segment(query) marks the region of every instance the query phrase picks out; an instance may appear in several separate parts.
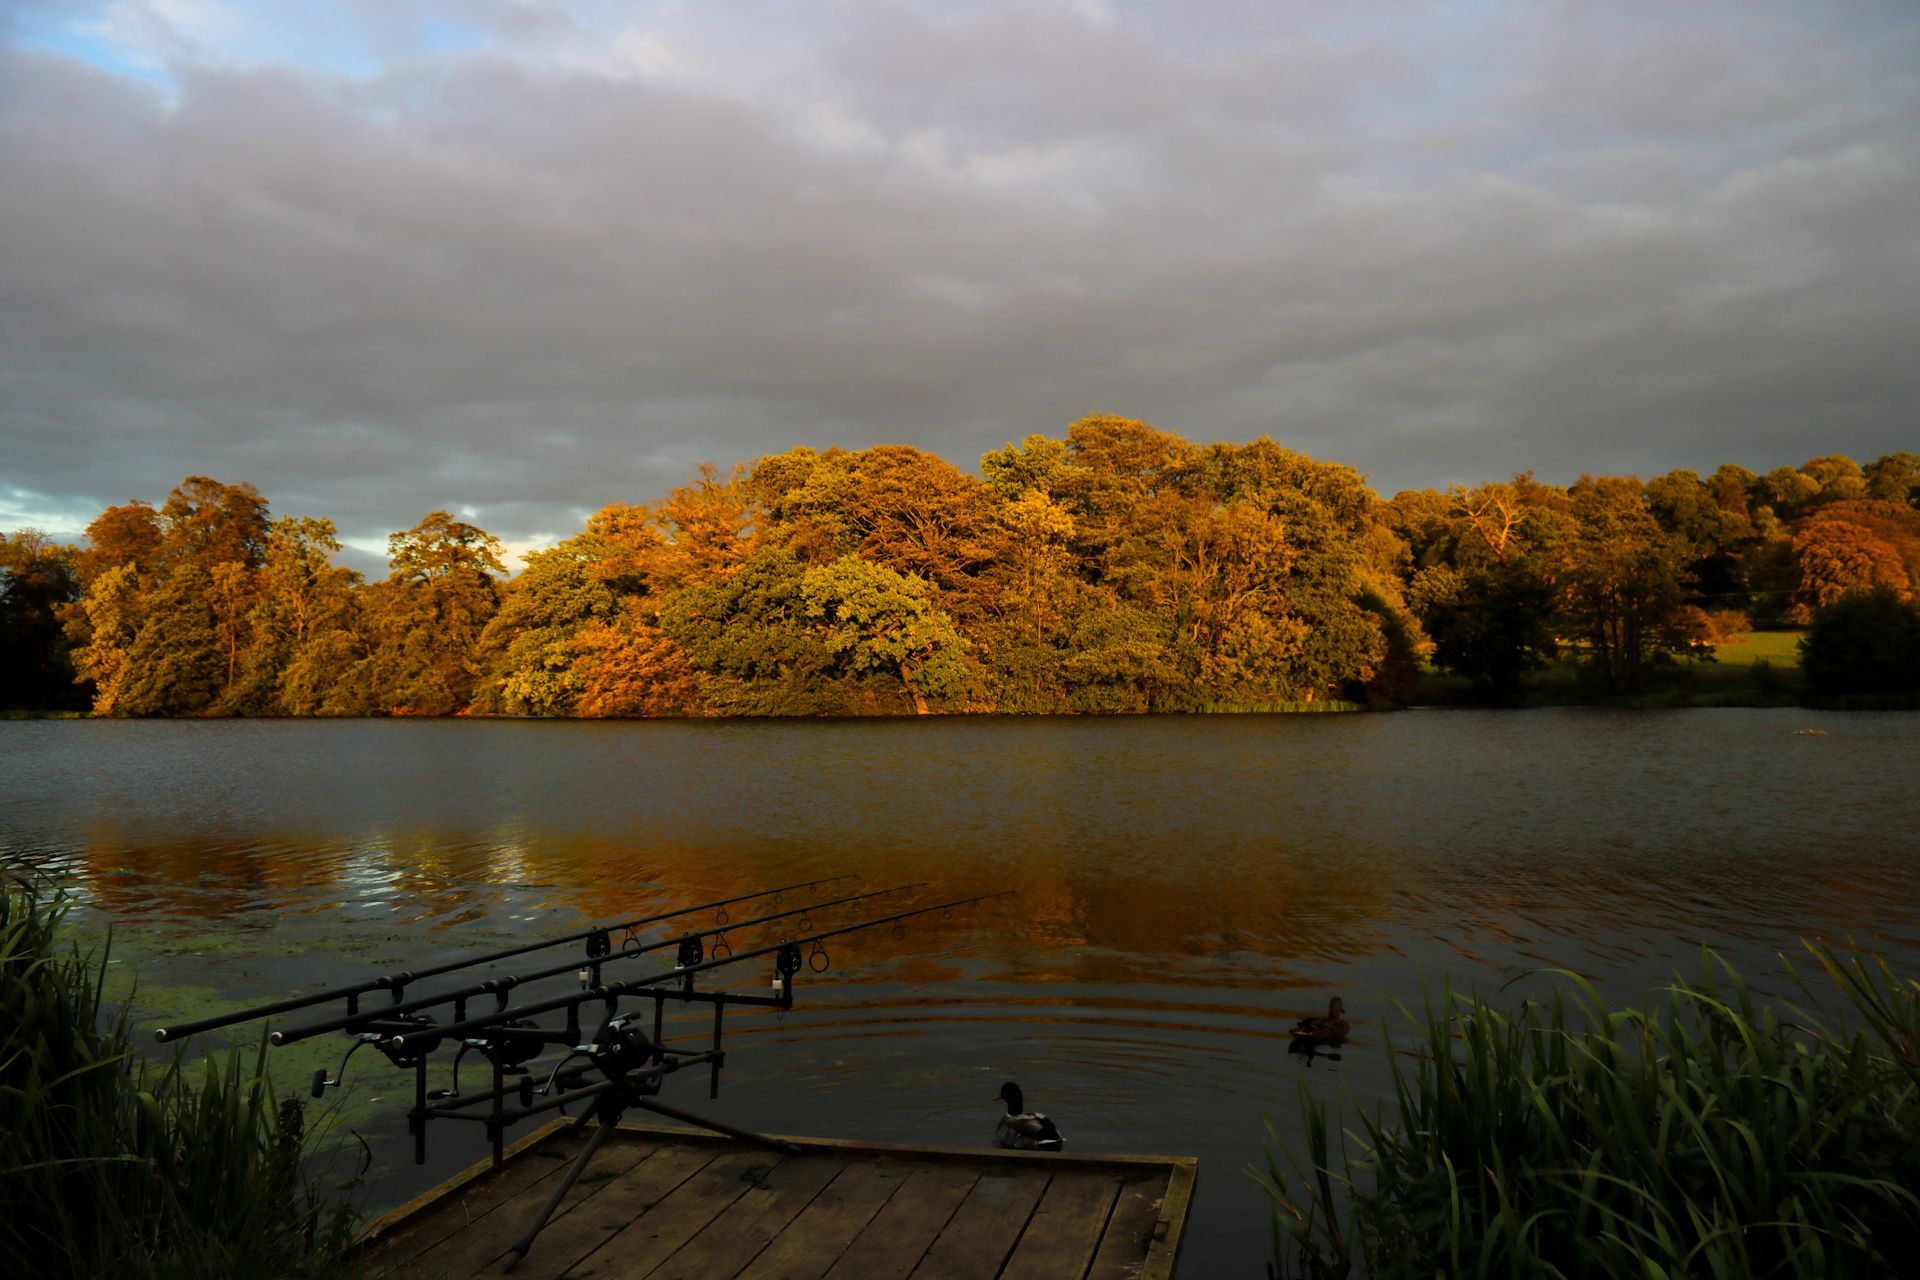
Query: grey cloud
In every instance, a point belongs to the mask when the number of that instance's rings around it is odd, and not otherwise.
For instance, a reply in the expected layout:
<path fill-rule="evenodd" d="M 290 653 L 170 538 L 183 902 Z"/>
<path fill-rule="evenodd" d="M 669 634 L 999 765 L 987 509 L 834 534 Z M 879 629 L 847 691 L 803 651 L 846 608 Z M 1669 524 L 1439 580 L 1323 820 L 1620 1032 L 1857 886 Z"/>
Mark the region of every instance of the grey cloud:
<path fill-rule="evenodd" d="M 1758 469 L 1836 449 L 1864 457 L 1914 444 L 1918 173 L 1913 115 L 1884 108 L 1912 87 L 1882 39 L 1822 33 L 1815 87 L 1867 76 L 1879 92 L 1797 104 L 1767 89 L 1785 44 L 1759 40 L 1745 63 L 1679 44 L 1626 72 L 1579 73 L 1582 33 L 1522 22 L 1478 33 L 1501 38 L 1483 80 L 1431 114 L 1379 110 L 1382 92 L 1439 93 L 1413 52 L 1371 31 L 1332 42 L 1286 26 L 1239 46 L 1187 38 L 1171 9 L 1159 28 L 1063 12 L 935 21 L 865 9 L 761 94 L 573 70 L 492 53 L 423 58 L 356 82 L 279 69 L 179 68 L 177 101 L 57 56 L 13 51 L 0 74 L 0 483 L 72 502 L 157 497 L 190 471 L 255 481 L 283 513 L 332 515 L 348 535 L 377 544 L 433 507 L 465 509 L 506 539 L 567 532 L 602 503 L 656 498 L 707 459 L 724 465 L 797 444 L 915 443 L 970 468 L 983 450 L 1098 410 L 1131 413 L 1198 439 L 1276 438 L 1371 471 L 1383 491 L 1538 470 L 1545 478 L 1741 461 Z M 808 134 L 807 101 L 850 113 L 869 141 L 849 146 Z M 1633 101 L 1691 77 L 1713 84 L 1638 116 Z"/>

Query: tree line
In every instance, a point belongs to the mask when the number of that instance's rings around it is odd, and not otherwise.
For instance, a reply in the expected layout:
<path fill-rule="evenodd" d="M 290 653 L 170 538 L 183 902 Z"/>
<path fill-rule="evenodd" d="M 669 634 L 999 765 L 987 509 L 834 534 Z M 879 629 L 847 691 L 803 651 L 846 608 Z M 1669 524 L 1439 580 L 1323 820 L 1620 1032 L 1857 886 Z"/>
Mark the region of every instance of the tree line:
<path fill-rule="evenodd" d="M 327 518 L 274 517 L 253 485 L 189 476 L 157 507 L 140 499 L 105 509 L 72 547 L 27 529 L 0 540 L 0 707 L 68 707 L 119 716 L 494 714 L 557 716 L 890 714 L 915 711 L 1136 712 L 1405 700 L 1423 652 L 1493 702 L 1514 701 L 1532 673 L 1557 657 L 1585 662 L 1600 688 L 1623 694 L 1748 625 L 1800 624 L 1864 591 L 1908 611 L 1920 576 L 1920 454 L 1894 453 L 1864 465 L 1833 455 L 1760 475 L 1734 465 L 1656 477 L 1586 476 L 1563 488 L 1531 477 L 1379 497 L 1352 466 L 1315 460 L 1268 440 L 1200 445 L 1134 420 L 1099 415 L 985 454 L 976 477 L 916 448 L 792 449 L 722 473 L 711 466 L 655 504 L 611 504 L 509 578 L 497 538 L 443 510 L 389 538 L 390 573 L 374 582 L 334 562 L 339 532 Z"/>

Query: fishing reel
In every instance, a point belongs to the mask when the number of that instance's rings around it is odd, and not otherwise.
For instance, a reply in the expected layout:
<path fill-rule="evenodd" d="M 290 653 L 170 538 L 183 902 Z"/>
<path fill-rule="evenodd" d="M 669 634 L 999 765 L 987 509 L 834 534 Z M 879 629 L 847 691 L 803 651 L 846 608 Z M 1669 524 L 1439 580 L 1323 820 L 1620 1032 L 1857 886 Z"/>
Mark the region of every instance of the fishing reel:
<path fill-rule="evenodd" d="M 551 1039 L 548 1033 L 529 1021 L 522 1019 L 514 1019 L 486 1029 L 487 1034 L 467 1042 L 491 1062 L 509 1074 L 525 1073 L 525 1064 L 542 1053 Z"/>
<path fill-rule="evenodd" d="M 658 1077 L 634 1080 L 633 1075 L 654 1063 L 660 1057 L 658 1048 L 636 1023 L 632 1014 L 609 1020 L 596 1037 L 586 1053 L 589 1060 L 609 1081 L 634 1086 L 647 1093 L 658 1093 Z"/>
<path fill-rule="evenodd" d="M 397 1014 L 380 1021 L 377 1029 L 358 1033 L 331 1077 L 324 1067 L 315 1070 L 310 1086 L 310 1097 L 322 1098 L 326 1089 L 342 1087 L 347 1064 L 359 1049 L 371 1043 L 395 1066 L 411 1068 L 423 1061 L 441 1042 L 442 1037 L 432 1031 L 435 1021 L 429 1014 Z"/>
<path fill-rule="evenodd" d="M 383 1021 L 380 1034 L 373 1043 L 394 1066 L 411 1068 L 423 1061 L 441 1044 L 442 1037 L 432 1029 L 437 1025 L 434 1018 L 424 1013 L 398 1015 Z"/>
<path fill-rule="evenodd" d="M 348 1048 L 335 1072 L 330 1076 L 324 1067 L 315 1069 L 310 1086 L 310 1096 L 315 1099 L 323 1098 L 326 1088 L 338 1088 L 342 1085 L 347 1064 L 355 1052 L 369 1043 L 378 1043 L 381 1038 L 379 1034 L 370 1032 L 356 1036 L 353 1045 Z"/>

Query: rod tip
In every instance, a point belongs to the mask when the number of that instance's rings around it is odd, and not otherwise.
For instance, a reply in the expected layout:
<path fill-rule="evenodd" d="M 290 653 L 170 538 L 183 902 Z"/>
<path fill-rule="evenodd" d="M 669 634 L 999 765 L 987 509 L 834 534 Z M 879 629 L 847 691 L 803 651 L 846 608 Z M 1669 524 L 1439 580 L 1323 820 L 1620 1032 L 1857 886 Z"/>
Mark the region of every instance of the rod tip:
<path fill-rule="evenodd" d="M 279 1046 L 285 1043 L 285 1039 L 284 1032 L 276 1030 L 269 1033 L 268 1039 L 271 1044 L 275 1046 Z"/>
<path fill-rule="evenodd" d="M 155 1029 L 155 1040 L 163 1043 L 168 1041 L 171 1037 L 171 1033 L 168 1028 L 163 1027 Z"/>

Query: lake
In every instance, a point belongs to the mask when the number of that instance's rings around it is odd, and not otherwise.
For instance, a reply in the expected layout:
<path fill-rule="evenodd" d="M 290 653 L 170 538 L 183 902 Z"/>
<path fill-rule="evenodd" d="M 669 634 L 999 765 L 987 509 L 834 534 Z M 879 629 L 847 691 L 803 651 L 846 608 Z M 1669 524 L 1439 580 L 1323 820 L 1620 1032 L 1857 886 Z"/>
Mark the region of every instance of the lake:
<path fill-rule="evenodd" d="M 752 722 L 285 721 L 0 723 L 0 857 L 58 875 L 82 895 L 81 922 L 113 921 L 116 991 L 137 977 L 141 1025 L 780 884 L 849 873 L 862 889 L 921 880 L 943 898 L 1012 889 L 1013 897 L 832 942 L 826 974 L 803 973 L 791 1014 L 738 1013 L 719 1102 L 700 1083 L 669 1080 L 662 1098 L 748 1127 L 825 1136 L 954 1144 L 990 1143 L 1000 1082 L 1015 1079 L 1079 1150 L 1198 1154 L 1202 1169 L 1182 1274 L 1260 1277 L 1270 1250 L 1263 1196 L 1244 1170 L 1260 1160 L 1263 1116 L 1291 1134 L 1298 1086 L 1374 1100 L 1387 1088 L 1382 1032 L 1442 979 L 1487 990 L 1539 966 L 1567 966 L 1631 1002 L 1677 973 L 1697 974 L 1704 942 L 1774 990 L 1803 935 L 1876 944 L 1909 976 L 1920 964 L 1920 714 L 1832 714 L 1794 710 L 1560 711 L 1281 716 Z M 409 1164 L 399 1074 L 365 1053 L 350 1072 L 339 1121 L 370 1137 L 382 1159 L 371 1207 L 385 1207 L 481 1156 L 480 1132 L 435 1127 L 427 1169 Z M 1285 1028 L 1339 993 L 1358 1025 L 1338 1060 L 1289 1055 Z M 338 1042 L 274 1052 L 289 1086 L 340 1053 Z M 735 948 L 779 937 L 750 928 L 729 937 Z M 758 963 L 737 985 L 765 988 Z"/>

